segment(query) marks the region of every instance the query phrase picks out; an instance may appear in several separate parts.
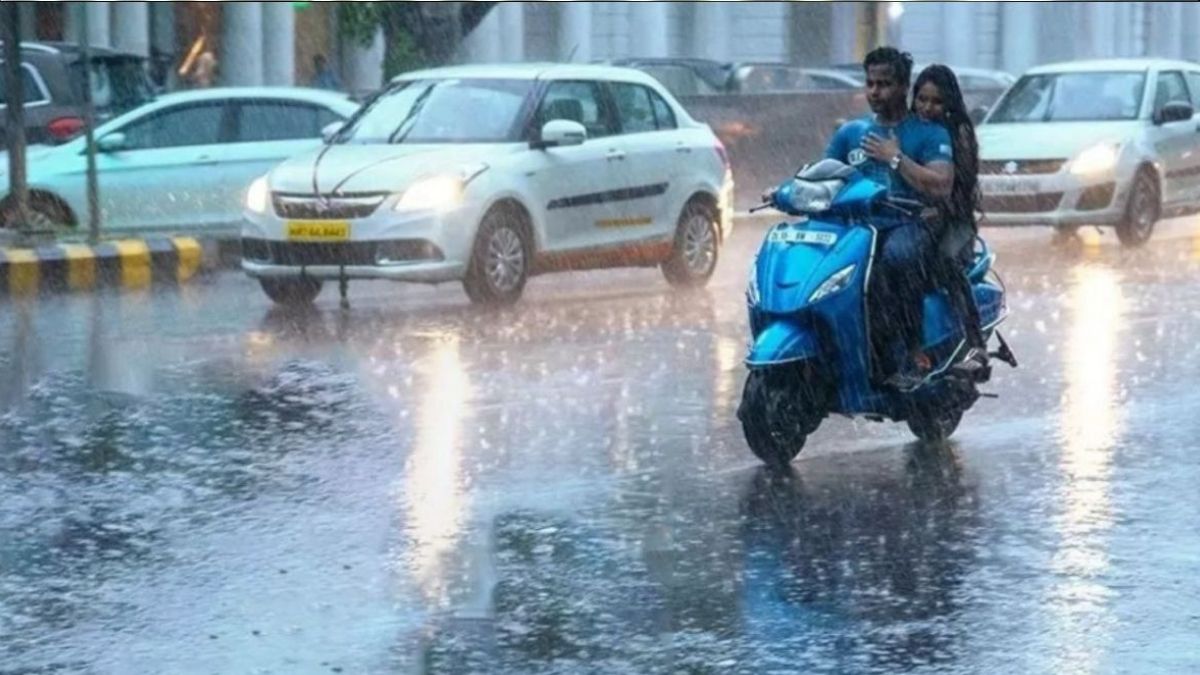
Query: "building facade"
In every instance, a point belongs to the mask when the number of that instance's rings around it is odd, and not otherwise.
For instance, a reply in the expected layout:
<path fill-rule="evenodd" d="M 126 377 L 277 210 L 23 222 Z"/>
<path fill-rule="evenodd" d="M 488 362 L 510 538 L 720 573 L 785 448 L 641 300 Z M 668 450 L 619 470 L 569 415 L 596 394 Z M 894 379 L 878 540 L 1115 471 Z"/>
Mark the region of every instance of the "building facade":
<path fill-rule="evenodd" d="M 893 44 L 912 52 L 917 60 L 1020 72 L 1035 64 L 1079 58 L 1125 56 L 1165 56 L 1200 61 L 1200 3 L 1169 2 L 503 2 L 496 5 L 457 50 L 459 62 L 531 61 L 535 60 L 584 62 L 630 56 L 685 56 L 727 61 L 781 61 L 814 65 L 855 61 L 877 44 Z M 207 52 L 217 63 L 219 85 L 285 85 L 309 83 L 313 75 L 313 56 L 325 55 L 347 91 L 366 92 L 382 83 L 384 46 L 381 32 L 369 47 L 339 38 L 336 3 L 308 2 L 51 2 L 23 3 L 22 32 L 29 39 L 78 41 L 86 24 L 89 42 L 151 56 L 161 83 L 169 87 L 185 85 L 196 56 Z"/>
<path fill-rule="evenodd" d="M 466 61 L 571 60 L 580 62 L 629 56 L 676 56 L 738 61 L 786 61 L 813 66 L 857 60 L 877 44 L 894 44 L 913 53 L 916 60 L 1019 72 L 1035 64 L 1090 57 L 1161 56 L 1200 61 L 1200 3 L 1160 2 L 714 2 L 681 2 L 502 3 L 468 36 L 461 53 Z"/>

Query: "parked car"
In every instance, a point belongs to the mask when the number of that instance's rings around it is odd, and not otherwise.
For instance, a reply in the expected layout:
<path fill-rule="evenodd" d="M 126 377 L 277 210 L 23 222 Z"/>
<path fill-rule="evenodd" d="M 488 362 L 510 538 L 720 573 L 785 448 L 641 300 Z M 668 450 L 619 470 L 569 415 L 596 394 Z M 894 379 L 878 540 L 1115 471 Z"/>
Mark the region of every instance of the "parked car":
<path fill-rule="evenodd" d="M 657 79 L 674 97 L 688 97 L 714 95 L 728 93 L 730 84 L 731 64 L 699 58 L 651 57 L 631 57 L 601 62 L 610 65 L 634 68 L 642 71 Z"/>
<path fill-rule="evenodd" d="M 1200 104 L 1200 63 L 1153 59 L 1118 59 L 1083 61 L 1037 67 L 1025 73 L 992 110 L 979 130 L 983 208 L 988 223 L 999 225 L 1036 224 L 1065 228 L 1089 225 L 1114 227 L 1123 245 L 1144 244 L 1160 217 L 1200 212 L 1200 138 L 1195 111 Z"/>
<path fill-rule="evenodd" d="M 243 267 L 276 303 L 311 303 L 326 280 L 377 279 L 417 282 L 461 281 L 472 302 L 503 303 L 517 301 L 531 273 L 623 266 L 659 266 L 670 284 L 685 286 L 704 284 L 716 268 L 719 248 L 731 225 L 732 178 L 724 149 L 707 125 L 695 121 L 658 81 L 639 70 L 592 65 L 523 64 L 455 67 L 409 73 L 397 78 L 333 135 L 326 147 L 289 159 L 255 182 L 248 191 L 243 236 Z"/>
<path fill-rule="evenodd" d="M 831 69 L 816 69 L 780 63 L 740 63 L 733 66 L 728 91 L 732 93 L 780 93 L 785 92 L 855 90 L 861 88 L 862 82 L 844 72 Z"/>
<path fill-rule="evenodd" d="M 58 42 L 22 42 L 21 47 L 21 77 L 25 116 L 25 135 L 27 144 L 54 144 L 69 141 L 83 129 L 84 71 L 81 53 L 77 45 Z M 153 97 L 153 90 L 145 71 L 145 59 L 140 56 L 94 47 L 91 51 L 91 86 L 96 122 L 100 123 L 150 101 Z M 7 107 L 7 84 L 4 70 L 0 68 L 0 111 Z M 0 148 L 7 148 L 8 129 L 0 126 Z M 5 63 L 0 53 L 0 64 Z"/>
<path fill-rule="evenodd" d="M 218 88 L 168 94 L 95 128 L 100 206 L 105 232 L 195 231 L 238 231 L 245 188 L 252 180 L 287 157 L 321 145 L 321 128 L 346 119 L 359 107 L 342 94 L 322 90 L 293 88 Z M 69 230 L 87 220 L 85 139 L 81 137 L 62 145 L 32 149 L 28 157 L 28 180 L 34 228 Z M 8 195 L 7 165 L 0 166 L 0 196 Z M 0 202 L 0 218 L 11 218 L 15 215 Z M 2 222 L 4 227 L 14 227 L 16 222 Z"/>

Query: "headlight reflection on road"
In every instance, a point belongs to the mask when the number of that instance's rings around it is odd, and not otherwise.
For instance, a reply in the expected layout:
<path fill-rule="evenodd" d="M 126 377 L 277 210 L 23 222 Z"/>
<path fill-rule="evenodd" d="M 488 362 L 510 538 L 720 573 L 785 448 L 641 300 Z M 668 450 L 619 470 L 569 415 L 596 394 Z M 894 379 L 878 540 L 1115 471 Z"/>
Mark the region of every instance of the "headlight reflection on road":
<path fill-rule="evenodd" d="M 437 597 L 445 592 L 445 581 L 440 575 L 442 559 L 453 547 L 467 507 L 462 481 L 463 440 L 461 434 L 470 392 L 470 383 L 461 361 L 459 336 L 439 336 L 429 357 L 418 366 L 421 376 L 415 381 L 419 393 L 415 442 L 406 468 L 403 498 L 406 504 L 408 527 L 414 546 L 414 575 L 421 589 L 430 597 Z"/>
<path fill-rule="evenodd" d="M 1062 580 L 1051 589 L 1051 604 L 1059 615 L 1061 644 L 1071 645 L 1063 656 L 1065 669 L 1077 669 L 1093 661 L 1096 655 L 1087 652 L 1085 645 L 1095 643 L 1095 631 L 1115 627 L 1115 618 L 1108 614 L 1107 606 L 1111 591 L 1097 578 L 1109 569 L 1108 533 L 1114 523 L 1111 493 L 1112 456 L 1125 424 L 1119 406 L 1119 333 L 1126 308 L 1118 273 L 1107 267 L 1087 265 L 1076 268 L 1070 308 L 1072 325 L 1064 348 L 1066 391 L 1059 426 L 1063 446 L 1061 461 L 1063 488 L 1061 510 L 1055 523 L 1060 542 L 1051 566 Z M 1087 641 L 1084 632 L 1092 636 Z"/>

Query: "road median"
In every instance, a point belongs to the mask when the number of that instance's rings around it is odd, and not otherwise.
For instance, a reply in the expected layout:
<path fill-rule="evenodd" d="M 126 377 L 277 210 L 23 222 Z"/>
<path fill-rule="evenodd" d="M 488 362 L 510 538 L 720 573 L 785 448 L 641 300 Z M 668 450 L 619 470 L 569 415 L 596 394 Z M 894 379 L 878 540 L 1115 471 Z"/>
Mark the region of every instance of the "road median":
<path fill-rule="evenodd" d="M 94 245 L 63 243 L 47 244 L 29 248 L 0 247 L 0 296 L 34 296 L 44 293 L 87 291 L 102 288 L 138 289 L 160 284 L 183 284 L 193 279 L 217 257 L 217 248 L 193 237 L 155 237 L 140 239 L 123 239 L 102 242 Z"/>

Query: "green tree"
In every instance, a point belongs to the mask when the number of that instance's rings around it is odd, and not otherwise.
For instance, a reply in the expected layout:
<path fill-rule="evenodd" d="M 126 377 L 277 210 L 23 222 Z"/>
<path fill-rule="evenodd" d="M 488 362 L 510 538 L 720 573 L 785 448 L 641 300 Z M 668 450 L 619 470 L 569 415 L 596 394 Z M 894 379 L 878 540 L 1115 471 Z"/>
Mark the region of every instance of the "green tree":
<path fill-rule="evenodd" d="M 450 60 L 464 37 L 479 24 L 496 3 L 492 2 L 355 2 L 339 3 L 338 12 L 339 28 L 343 36 L 369 47 L 377 29 L 382 28 L 385 41 L 384 74 L 386 78 L 417 68 L 441 65 Z"/>

